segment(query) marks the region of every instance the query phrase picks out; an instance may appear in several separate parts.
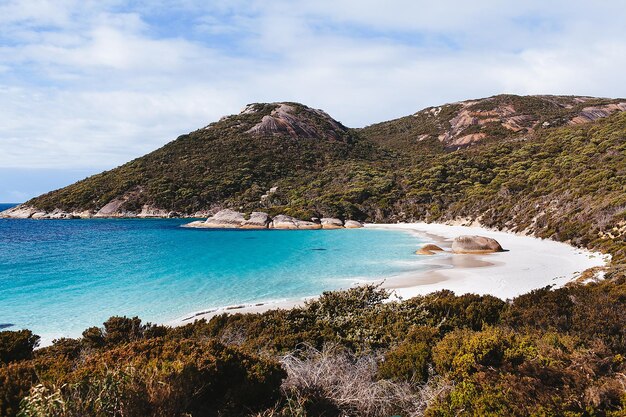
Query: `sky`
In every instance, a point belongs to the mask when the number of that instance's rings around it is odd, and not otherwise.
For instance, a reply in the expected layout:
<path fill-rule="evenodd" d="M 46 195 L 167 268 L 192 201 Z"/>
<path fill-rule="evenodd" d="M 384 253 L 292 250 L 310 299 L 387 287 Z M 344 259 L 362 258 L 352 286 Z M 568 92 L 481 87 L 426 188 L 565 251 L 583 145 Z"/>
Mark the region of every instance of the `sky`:
<path fill-rule="evenodd" d="M 509 1 L 501 0 L 451 1 L 391 0 L 383 1 L 301 0 L 174 0 L 132 1 L 110 0 L 0 0 L 0 202 L 19 202 L 121 164 L 157 148 L 187 132 L 200 128 L 253 102 L 295 101 L 324 110 L 347 126 L 358 127 L 406 115 L 428 106 L 504 93 L 521 94 L 561 94 L 626 97 L 623 71 L 626 66 L 626 4 L 622 1 Z"/>

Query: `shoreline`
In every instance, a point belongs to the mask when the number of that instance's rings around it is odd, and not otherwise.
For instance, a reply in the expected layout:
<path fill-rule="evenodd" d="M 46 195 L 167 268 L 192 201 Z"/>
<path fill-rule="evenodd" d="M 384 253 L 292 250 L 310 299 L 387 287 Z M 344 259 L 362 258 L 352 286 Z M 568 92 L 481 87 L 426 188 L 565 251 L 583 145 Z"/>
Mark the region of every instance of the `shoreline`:
<path fill-rule="evenodd" d="M 368 283 L 377 284 L 392 292 L 392 298 L 406 299 L 445 289 L 453 291 L 457 294 L 474 293 L 481 295 L 489 294 L 505 300 L 551 285 L 559 287 L 575 280 L 581 273 L 590 268 L 605 266 L 610 259 L 609 255 L 578 248 L 565 243 L 506 232 L 496 231 L 482 227 L 453 225 L 434 223 L 400 223 L 396 224 L 366 224 L 365 228 L 383 229 L 413 233 L 424 240 L 423 244 L 435 243 L 447 251 L 430 256 L 414 255 L 424 257 L 427 268 L 381 279 L 359 282 L 356 286 Z M 288 309 L 304 305 L 305 301 L 317 298 L 320 295 L 298 299 L 290 299 L 251 304 L 224 306 L 190 313 L 164 324 L 172 326 L 180 326 L 202 319 L 209 320 L 213 317 L 224 313 L 260 313 L 275 309 Z M 453 238 L 466 234 L 486 236 L 496 239 L 506 251 L 486 254 L 453 254 L 449 251 Z"/>
<path fill-rule="evenodd" d="M 401 224 L 373 224 L 366 227 L 394 230 L 405 230 L 429 239 L 447 249 L 455 237 L 462 235 L 479 235 L 496 239 L 506 251 L 486 254 L 452 254 L 448 252 L 432 256 L 434 263 L 441 262 L 441 268 L 415 274 L 416 283 L 423 274 L 441 278 L 439 283 L 405 286 L 396 290 L 400 297 L 409 298 L 444 289 L 453 290 L 457 295 L 466 293 L 489 294 L 505 300 L 551 285 L 559 287 L 573 281 L 589 268 L 606 266 L 611 256 L 575 247 L 565 243 L 507 232 L 497 231 L 482 227 L 450 225 L 430 223 L 403 223 Z"/>

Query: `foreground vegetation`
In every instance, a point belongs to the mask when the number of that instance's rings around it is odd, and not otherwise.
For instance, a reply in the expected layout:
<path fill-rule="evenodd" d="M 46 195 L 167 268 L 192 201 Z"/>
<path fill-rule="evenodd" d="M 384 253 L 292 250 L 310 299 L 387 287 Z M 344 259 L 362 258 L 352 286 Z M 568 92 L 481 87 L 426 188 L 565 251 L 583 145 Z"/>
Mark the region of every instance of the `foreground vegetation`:
<path fill-rule="evenodd" d="M 491 296 L 457 295 L 444 291 L 404 301 L 384 303 L 387 292 L 370 286 L 325 295 L 301 308 L 271 311 L 261 314 L 223 315 L 177 328 L 143 325 L 138 318 L 111 317 L 102 328 L 88 328 L 81 339 L 62 339 L 45 348 L 32 351 L 37 338 L 27 331 L 0 333 L 0 414 L 10 416 L 340 416 L 386 416 L 390 415 L 469 416 L 622 416 L 626 410 L 626 275 L 615 270 L 602 282 L 581 286 L 538 290 L 507 303 Z"/>

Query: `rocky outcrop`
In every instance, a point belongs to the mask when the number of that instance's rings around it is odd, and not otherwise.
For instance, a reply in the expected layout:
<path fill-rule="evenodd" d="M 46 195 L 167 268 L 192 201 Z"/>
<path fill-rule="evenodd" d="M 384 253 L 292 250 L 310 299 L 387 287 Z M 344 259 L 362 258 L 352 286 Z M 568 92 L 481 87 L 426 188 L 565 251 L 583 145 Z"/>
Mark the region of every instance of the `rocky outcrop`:
<path fill-rule="evenodd" d="M 62 219 L 70 219 L 91 217 L 91 212 L 68 212 L 58 209 L 53 210 L 52 212 L 49 212 L 42 210 L 30 206 L 20 205 L 10 209 L 0 212 L 0 218 L 25 219 L 37 219 L 35 220 L 53 219 L 57 220 Z"/>
<path fill-rule="evenodd" d="M 15 207 L 11 208 L 0 213 L 0 218 L 26 219 L 30 218 L 36 213 L 41 212 L 37 209 L 29 206 L 20 205 Z"/>
<path fill-rule="evenodd" d="M 142 218 L 166 218 L 171 217 L 169 211 L 164 209 L 156 208 L 147 205 L 143 205 L 141 212 L 137 214 L 137 217 Z"/>
<path fill-rule="evenodd" d="M 595 106 L 591 106 L 583 108 L 581 112 L 570 120 L 568 123 L 574 125 L 592 122 L 598 119 L 606 117 L 610 115 L 615 112 L 622 111 L 626 111 L 626 102 L 621 102 L 619 103 L 612 103 L 604 105 Z"/>
<path fill-rule="evenodd" d="M 459 254 L 475 254 L 499 252 L 503 251 L 501 245 L 494 239 L 482 236 L 472 235 L 463 235 L 455 238 L 452 244 L 452 252 Z"/>
<path fill-rule="evenodd" d="M 320 221 L 322 229 L 339 229 L 345 227 L 343 226 L 343 222 L 339 219 L 335 218 L 322 218 Z"/>
<path fill-rule="evenodd" d="M 289 230 L 301 229 L 302 230 L 314 230 L 322 228 L 321 224 L 313 222 L 300 220 L 286 215 L 278 215 L 273 218 L 270 228 L 276 229 Z"/>
<path fill-rule="evenodd" d="M 249 218 L 246 220 L 244 214 L 230 209 L 225 209 L 211 216 L 205 221 L 194 221 L 182 226 L 196 228 L 225 228 L 248 229 L 260 229 L 301 230 L 334 229 L 344 228 L 344 224 L 340 219 L 332 218 L 315 219 L 315 221 L 308 221 L 302 220 L 286 215 L 278 215 L 271 219 L 266 212 L 252 212 Z M 356 221 L 346 221 L 345 228 L 357 228 L 364 226 Z"/>
<path fill-rule="evenodd" d="M 104 206 L 98 210 L 94 216 L 99 218 L 102 217 L 118 217 L 119 215 L 121 206 L 128 200 L 123 197 L 121 198 L 117 198 L 112 200 Z"/>
<path fill-rule="evenodd" d="M 304 137 L 305 138 L 318 138 L 322 137 L 334 139 L 338 139 L 340 135 L 347 131 L 347 128 L 333 119 L 326 113 L 320 110 L 310 108 L 305 106 L 289 103 L 273 103 L 274 108 L 269 115 L 262 116 L 261 121 L 247 131 L 246 133 L 257 135 L 263 135 L 286 134 L 294 138 Z M 264 105 L 260 104 L 251 104 L 244 109 L 241 114 L 250 114 L 262 110 Z M 320 126 L 319 121 L 323 121 L 324 126 Z"/>
<path fill-rule="evenodd" d="M 450 128 L 438 136 L 439 140 L 449 147 L 467 146 L 477 142 L 485 138 L 487 134 L 479 131 L 489 124 L 498 124 L 514 133 L 533 126 L 532 118 L 527 115 L 521 115 L 517 113 L 515 108 L 509 104 L 496 105 L 492 109 L 486 110 L 482 109 L 478 106 L 489 99 L 474 101 L 465 101 L 456 104 L 461 107 L 454 118 L 449 120 Z M 474 132 L 467 132 L 472 129 Z"/>
<path fill-rule="evenodd" d="M 415 141 L 421 141 L 430 137 L 436 137 L 447 148 L 455 148 L 466 147 L 490 138 L 501 138 L 508 130 L 508 135 L 522 137 L 532 134 L 538 129 L 559 126 L 566 124 L 573 125 L 592 122 L 609 116 L 614 113 L 626 111 L 626 102 L 619 100 L 601 99 L 590 97 L 552 96 L 526 96 L 500 95 L 481 99 L 463 101 L 425 109 L 413 114 L 416 125 L 422 125 L 421 129 L 414 132 Z"/>
<path fill-rule="evenodd" d="M 241 229 L 263 229 L 267 228 L 270 222 L 270 219 L 267 213 L 261 212 L 252 212 L 248 220 L 244 221 L 241 225 Z"/>
<path fill-rule="evenodd" d="M 218 212 L 212 216 L 208 218 L 205 222 L 205 227 L 210 228 L 239 228 L 246 221 L 244 214 L 233 210 L 225 209 Z"/>
<path fill-rule="evenodd" d="M 344 222 L 344 227 L 348 229 L 358 228 L 362 228 L 363 226 L 363 224 L 357 221 L 353 220 L 348 220 Z"/>

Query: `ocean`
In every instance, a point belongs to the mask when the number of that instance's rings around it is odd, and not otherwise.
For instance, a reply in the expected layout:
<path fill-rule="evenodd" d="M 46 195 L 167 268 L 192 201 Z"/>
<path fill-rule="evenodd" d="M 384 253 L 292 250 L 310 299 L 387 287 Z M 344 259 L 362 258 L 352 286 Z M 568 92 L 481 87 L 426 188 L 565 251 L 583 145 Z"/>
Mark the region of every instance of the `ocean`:
<path fill-rule="evenodd" d="M 357 282 L 388 277 L 425 268 L 413 253 L 422 241 L 408 232 L 366 229 L 346 229 L 322 231 L 238 230 L 214 230 L 181 228 L 190 219 L 135 219 L 23 220 L 0 219 L 0 328 L 12 330 L 28 327 L 48 343 L 54 338 L 79 336 L 86 327 L 101 325 L 111 315 L 139 316 L 144 322 L 167 323 L 193 312 L 223 306 L 287 300 L 319 295 L 324 291 L 350 287 Z M 0 206 L 0 211 L 11 206 Z"/>

